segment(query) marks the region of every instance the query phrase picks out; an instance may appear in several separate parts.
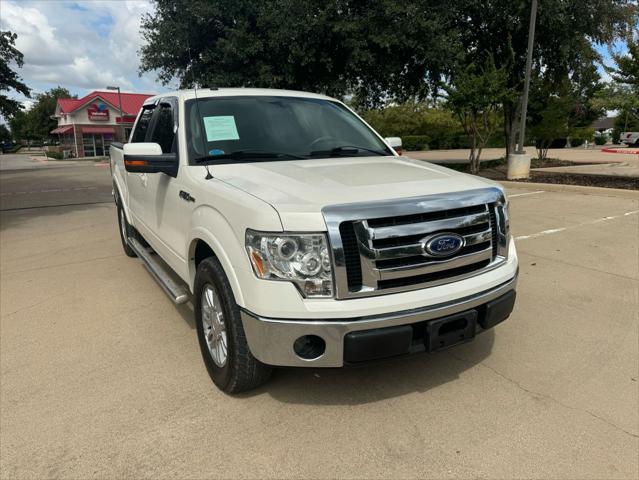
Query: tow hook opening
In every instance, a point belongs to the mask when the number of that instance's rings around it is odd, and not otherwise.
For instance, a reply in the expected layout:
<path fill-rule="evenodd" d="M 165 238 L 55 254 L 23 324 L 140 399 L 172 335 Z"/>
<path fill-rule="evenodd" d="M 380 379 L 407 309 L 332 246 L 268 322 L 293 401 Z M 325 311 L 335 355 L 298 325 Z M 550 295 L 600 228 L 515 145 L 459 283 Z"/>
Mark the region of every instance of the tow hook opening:
<path fill-rule="evenodd" d="M 322 338 L 316 335 L 305 335 L 298 338 L 293 344 L 293 348 L 297 356 L 305 360 L 314 360 L 322 356 L 326 349 L 326 343 Z"/>

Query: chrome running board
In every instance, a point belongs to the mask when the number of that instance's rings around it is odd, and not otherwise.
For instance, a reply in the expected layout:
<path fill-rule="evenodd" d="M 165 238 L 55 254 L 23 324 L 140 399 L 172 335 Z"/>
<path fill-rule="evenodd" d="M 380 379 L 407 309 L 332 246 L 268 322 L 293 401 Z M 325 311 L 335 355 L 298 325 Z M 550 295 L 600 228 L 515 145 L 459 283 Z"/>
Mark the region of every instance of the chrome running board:
<path fill-rule="evenodd" d="M 144 265 L 169 297 L 175 304 L 179 304 L 186 303 L 190 298 L 190 294 L 188 286 L 178 279 L 176 274 L 157 257 L 150 252 L 135 238 L 129 236 L 128 243 L 131 248 L 142 261 Z"/>

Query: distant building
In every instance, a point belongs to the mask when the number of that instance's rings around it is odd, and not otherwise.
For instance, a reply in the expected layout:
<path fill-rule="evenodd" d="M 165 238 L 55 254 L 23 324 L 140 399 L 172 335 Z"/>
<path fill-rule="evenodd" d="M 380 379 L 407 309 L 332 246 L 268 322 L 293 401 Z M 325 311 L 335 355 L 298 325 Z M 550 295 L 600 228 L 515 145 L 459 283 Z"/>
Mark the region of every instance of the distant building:
<path fill-rule="evenodd" d="M 113 91 L 94 91 L 79 99 L 58 99 L 54 116 L 58 122 L 58 127 L 50 132 L 58 135 L 60 140 L 60 150 L 67 150 L 71 156 L 78 157 L 104 156 L 108 154 L 108 147 L 112 141 L 125 142 L 129 135 L 138 112 L 146 99 L 154 95 L 144 94 L 120 93 L 121 105 L 118 93 Z"/>
<path fill-rule="evenodd" d="M 591 124 L 591 128 L 598 132 L 603 132 L 610 129 L 614 128 L 614 124 L 616 120 L 616 117 L 601 117 L 595 121 Z"/>

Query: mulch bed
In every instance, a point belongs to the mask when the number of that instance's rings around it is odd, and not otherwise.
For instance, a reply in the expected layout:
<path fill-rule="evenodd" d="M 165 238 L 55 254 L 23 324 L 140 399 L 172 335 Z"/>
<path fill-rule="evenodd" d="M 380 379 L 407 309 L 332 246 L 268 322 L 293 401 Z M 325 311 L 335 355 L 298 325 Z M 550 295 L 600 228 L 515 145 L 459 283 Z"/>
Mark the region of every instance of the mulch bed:
<path fill-rule="evenodd" d="M 639 190 L 639 177 L 587 174 L 545 171 L 531 171 L 531 178 L 524 180 L 515 180 L 524 183 L 530 182 L 541 183 L 576 185 L 635 190 Z M 506 175 L 507 168 L 505 159 L 499 159 L 480 163 L 482 168 L 479 175 L 496 181 L 507 180 Z M 545 168 L 575 166 L 583 166 L 588 164 L 550 158 L 540 160 L 536 158 L 531 160 L 531 168 Z M 463 172 L 469 173 L 469 164 L 442 164 L 442 166 Z M 594 166 L 603 162 L 592 162 Z M 608 163 L 618 163 L 616 162 L 604 162 Z"/>
<path fill-rule="evenodd" d="M 634 190 L 639 190 L 639 177 L 616 176 L 608 175 L 597 175 L 576 173 L 542 172 L 531 172 L 531 176 L 530 180 L 523 180 L 530 182 L 575 185 L 601 187 Z"/>

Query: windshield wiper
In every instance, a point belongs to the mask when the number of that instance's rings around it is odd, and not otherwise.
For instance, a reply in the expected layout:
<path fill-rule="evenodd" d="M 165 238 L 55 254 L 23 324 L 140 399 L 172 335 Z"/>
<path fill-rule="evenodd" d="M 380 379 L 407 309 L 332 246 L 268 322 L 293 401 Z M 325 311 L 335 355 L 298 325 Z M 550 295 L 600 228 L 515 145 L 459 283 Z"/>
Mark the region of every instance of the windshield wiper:
<path fill-rule="evenodd" d="M 366 147 L 346 145 L 345 146 L 333 147 L 335 148 L 324 150 L 319 150 L 310 152 L 309 156 L 323 155 L 338 156 L 344 154 L 355 154 L 361 151 L 365 151 L 377 154 L 375 155 L 386 156 L 390 154 L 384 151 L 372 149 Z"/>
<path fill-rule="evenodd" d="M 262 160 L 262 161 L 270 159 L 280 159 L 284 158 L 289 159 L 305 159 L 301 156 L 292 154 L 279 152 L 273 152 L 254 150 L 238 150 L 227 154 L 209 155 L 196 158 L 194 161 L 199 164 L 210 162 L 214 162 L 217 160 L 237 160 L 254 159 L 258 161 Z"/>

